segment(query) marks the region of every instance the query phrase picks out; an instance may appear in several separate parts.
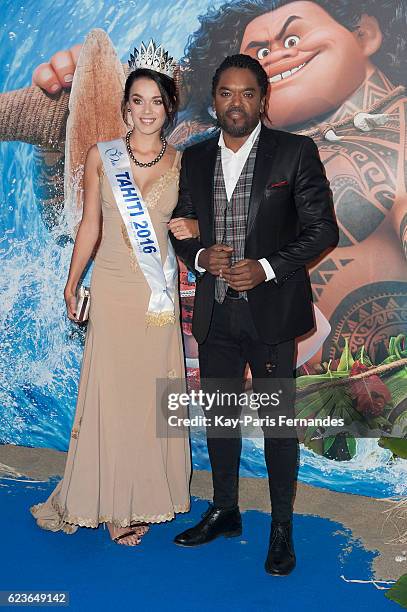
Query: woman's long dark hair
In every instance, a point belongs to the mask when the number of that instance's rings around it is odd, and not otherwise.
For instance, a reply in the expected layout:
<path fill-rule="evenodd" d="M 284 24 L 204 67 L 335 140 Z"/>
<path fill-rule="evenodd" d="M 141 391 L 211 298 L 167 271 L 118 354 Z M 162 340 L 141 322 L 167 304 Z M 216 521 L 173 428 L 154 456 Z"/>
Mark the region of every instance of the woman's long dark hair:
<path fill-rule="evenodd" d="M 129 101 L 130 90 L 134 82 L 140 78 L 146 78 L 150 79 L 156 83 L 160 92 L 167 118 L 164 129 L 172 127 L 176 119 L 179 104 L 179 100 L 176 86 L 174 80 L 166 75 L 151 69 L 140 68 L 135 70 L 130 73 L 126 80 L 121 107 L 122 116 L 124 121 L 128 126 L 128 120 L 127 104 Z"/>

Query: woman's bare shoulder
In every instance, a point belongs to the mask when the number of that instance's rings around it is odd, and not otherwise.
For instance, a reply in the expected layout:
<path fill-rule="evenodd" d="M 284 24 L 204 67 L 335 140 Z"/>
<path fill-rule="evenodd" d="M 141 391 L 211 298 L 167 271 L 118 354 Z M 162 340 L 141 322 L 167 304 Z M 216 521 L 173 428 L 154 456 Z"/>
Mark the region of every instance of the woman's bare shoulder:
<path fill-rule="evenodd" d="M 175 147 L 171 145 L 167 145 L 167 150 L 170 155 L 171 155 L 170 160 L 170 166 L 171 168 L 175 166 L 175 165 L 179 166 L 182 153 L 175 148 Z"/>
<path fill-rule="evenodd" d="M 88 150 L 85 164 L 88 169 L 92 168 L 100 174 L 101 169 L 102 165 L 102 162 L 97 144 L 93 144 Z"/>
<path fill-rule="evenodd" d="M 98 146 L 97 144 L 93 144 L 88 150 L 87 154 L 87 158 L 91 159 L 92 160 L 100 160 L 100 155 L 99 151 Z"/>
<path fill-rule="evenodd" d="M 171 160 L 172 161 L 174 160 L 177 153 L 177 151 L 175 147 L 169 144 L 167 144 L 167 154 Z"/>

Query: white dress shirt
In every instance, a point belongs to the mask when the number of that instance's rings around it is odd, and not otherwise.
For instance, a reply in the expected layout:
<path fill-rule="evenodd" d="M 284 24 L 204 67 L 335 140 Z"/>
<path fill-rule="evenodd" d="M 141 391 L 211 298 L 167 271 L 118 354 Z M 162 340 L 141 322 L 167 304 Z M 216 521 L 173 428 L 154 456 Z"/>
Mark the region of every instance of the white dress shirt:
<path fill-rule="evenodd" d="M 257 125 L 240 148 L 235 152 L 228 148 L 224 141 L 223 132 L 220 133 L 218 144 L 221 149 L 221 160 L 227 199 L 230 201 L 239 178 L 255 141 L 261 130 L 261 122 L 259 121 Z M 275 278 L 275 274 L 270 263 L 265 258 L 258 260 L 265 272 L 267 282 Z M 198 265 L 198 259 L 200 254 L 204 249 L 200 249 L 197 253 L 195 259 L 195 266 L 196 270 L 203 273 L 205 269 Z"/>

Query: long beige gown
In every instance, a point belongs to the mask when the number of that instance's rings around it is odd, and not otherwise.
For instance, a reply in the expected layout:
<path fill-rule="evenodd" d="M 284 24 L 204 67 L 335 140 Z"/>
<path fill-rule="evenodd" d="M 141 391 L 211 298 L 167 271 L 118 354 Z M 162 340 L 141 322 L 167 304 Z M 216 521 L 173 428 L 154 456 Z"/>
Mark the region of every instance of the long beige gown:
<path fill-rule="evenodd" d="M 156 379 L 184 378 L 184 368 L 178 298 L 175 313 L 176 323 L 159 327 L 147 326 L 145 317 L 150 297 L 150 289 L 131 249 L 129 239 L 106 176 L 102 170 L 100 181 L 103 221 L 103 237 L 95 259 L 91 283 L 91 304 L 75 415 L 64 476 L 46 502 L 29 508 L 40 527 L 54 531 L 76 532 L 78 526 L 97 527 L 100 523 L 111 522 L 120 528 L 139 521 L 155 523 L 171 520 L 175 514 L 189 511 L 190 450 L 187 430 L 176 436 L 158 436 L 156 429 Z M 177 152 L 173 167 L 156 180 L 145 199 L 160 246 L 163 263 L 167 254 L 167 225 L 177 201 L 180 157 Z"/>

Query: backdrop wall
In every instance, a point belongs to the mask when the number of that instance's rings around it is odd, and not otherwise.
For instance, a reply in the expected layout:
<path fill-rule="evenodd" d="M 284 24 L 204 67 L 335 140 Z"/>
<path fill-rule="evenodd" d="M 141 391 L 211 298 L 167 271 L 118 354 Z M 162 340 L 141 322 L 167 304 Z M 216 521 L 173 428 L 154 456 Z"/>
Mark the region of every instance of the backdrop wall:
<path fill-rule="evenodd" d="M 394 359 L 406 356 L 402 335 L 406 333 L 407 311 L 406 235 L 407 229 L 406 162 L 406 5 L 401 0 L 332 2 L 324 0 L 302 2 L 242 0 L 238 2 L 109 0 L 23 1 L 17 4 L 6 0 L 0 8 L 2 28 L 0 118 L 0 199 L 1 228 L 0 335 L 0 442 L 66 449 L 74 410 L 84 332 L 65 318 L 63 291 L 72 249 L 67 202 L 63 193 L 66 118 L 69 92 L 53 98 L 29 87 L 34 68 L 57 51 L 82 42 L 94 27 L 106 31 L 123 63 L 134 46 L 153 37 L 181 61 L 182 108 L 171 141 L 180 147 L 205 137 L 215 126 L 211 110 L 210 88 L 212 73 L 225 55 L 242 51 L 260 60 L 271 78 L 267 118 L 275 128 L 311 135 L 317 143 L 332 188 L 340 233 L 339 247 L 310 269 L 315 304 L 329 321 L 331 332 L 301 371 L 302 377 L 324 375 L 328 369 L 335 370 L 346 347 L 355 359 L 368 354 L 369 364 L 379 366 L 389 357 L 390 338 Z M 373 439 L 352 441 L 332 442 L 329 448 L 309 445 L 303 449 L 300 479 L 319 486 L 377 496 L 402 493 L 407 470 Z M 193 275 L 181 271 L 185 341 L 190 380 L 197 376 L 196 345 L 190 334 L 189 322 L 193 305 Z M 245 441 L 242 468 L 246 475 L 265 476 L 261 440 Z M 393 424 L 405 416 L 407 389 L 400 373 L 396 383 L 401 390 L 381 412 Z M 208 468 L 204 438 L 194 435 L 194 466 Z M 281 36 L 285 50 L 277 51 L 269 41 L 277 23 L 288 26 Z M 278 65 L 285 65 L 283 72 L 275 72 Z"/>

